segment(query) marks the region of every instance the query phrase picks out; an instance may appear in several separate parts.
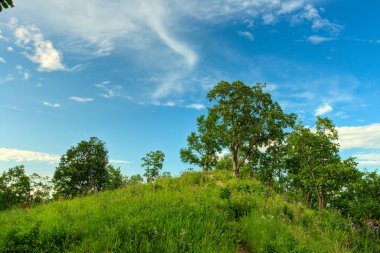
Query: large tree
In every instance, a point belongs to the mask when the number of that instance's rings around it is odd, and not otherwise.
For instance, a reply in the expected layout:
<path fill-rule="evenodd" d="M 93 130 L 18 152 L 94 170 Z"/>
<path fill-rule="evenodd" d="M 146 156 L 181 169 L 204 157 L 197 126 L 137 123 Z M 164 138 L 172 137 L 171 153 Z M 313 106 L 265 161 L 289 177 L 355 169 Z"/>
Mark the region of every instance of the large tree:
<path fill-rule="evenodd" d="M 54 186 L 57 196 L 62 196 L 68 198 L 81 194 L 85 194 L 89 192 L 100 191 L 106 187 L 108 174 L 107 171 L 108 157 L 108 153 L 104 142 L 95 137 L 91 137 L 89 141 L 81 141 L 78 145 L 67 150 L 66 154 L 62 156 L 59 165 L 56 170 L 53 179 Z"/>
<path fill-rule="evenodd" d="M 357 179 L 358 175 L 356 164 L 352 158 L 342 161 L 339 155 L 338 133 L 332 121 L 327 118 L 322 118 L 318 117 L 315 130 L 304 127 L 301 122 L 295 127 L 293 132 L 289 135 L 288 142 L 288 154 L 289 158 L 288 165 L 288 172 L 289 178 L 293 185 L 293 191 L 299 191 L 307 203 L 312 207 L 316 201 L 318 205 L 319 209 L 323 209 L 332 197 L 338 194 L 344 186 Z"/>
<path fill-rule="evenodd" d="M 208 93 L 207 97 L 213 105 L 208 111 L 208 118 L 212 118 L 215 123 L 210 130 L 216 133 L 220 147 L 229 149 L 232 159 L 232 168 L 234 177 L 240 177 L 240 168 L 249 160 L 254 159 L 257 150 L 279 140 L 283 139 L 285 129 L 293 124 L 296 116 L 293 114 L 285 114 L 277 102 L 273 102 L 270 94 L 263 91 L 265 84 L 258 83 L 252 86 L 248 86 L 240 81 L 235 81 L 231 83 L 221 81 Z"/>
<path fill-rule="evenodd" d="M 13 2 L 12 0 L 0 0 L 0 13 L 4 7 L 6 10 L 7 8 L 12 7 L 12 8 L 14 7 Z"/>
<path fill-rule="evenodd" d="M 197 118 L 197 132 L 192 132 L 187 138 L 188 147 L 180 150 L 180 157 L 183 162 L 199 166 L 205 171 L 211 170 L 216 164 L 218 160 L 217 153 L 221 151 L 221 147 L 217 142 L 218 138 L 217 133 L 213 128 L 216 122 L 215 119 L 202 115 Z"/>

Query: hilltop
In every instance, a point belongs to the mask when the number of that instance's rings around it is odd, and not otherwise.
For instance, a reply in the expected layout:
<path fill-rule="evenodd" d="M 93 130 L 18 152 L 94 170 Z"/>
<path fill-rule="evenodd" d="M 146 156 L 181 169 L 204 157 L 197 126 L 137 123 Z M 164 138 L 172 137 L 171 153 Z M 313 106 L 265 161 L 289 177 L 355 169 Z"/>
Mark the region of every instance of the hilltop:
<path fill-rule="evenodd" d="M 68 200 L 57 200 L 28 209 L 13 209 L 0 213 L 0 252 L 320 252 L 380 252 L 378 233 L 365 227 L 358 231 L 352 226 L 350 221 L 333 210 L 313 211 L 301 203 L 290 202 L 285 195 L 276 194 L 272 189 L 255 180 L 232 179 L 226 172 L 187 172 L 176 178 L 161 179 L 147 184 L 139 183 L 123 188 Z"/>

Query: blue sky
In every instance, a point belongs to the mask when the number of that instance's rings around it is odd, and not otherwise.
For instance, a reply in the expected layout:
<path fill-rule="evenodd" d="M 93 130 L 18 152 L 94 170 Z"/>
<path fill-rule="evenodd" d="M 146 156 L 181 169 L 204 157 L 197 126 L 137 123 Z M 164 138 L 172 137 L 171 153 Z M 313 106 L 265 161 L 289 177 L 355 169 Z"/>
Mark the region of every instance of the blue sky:
<path fill-rule="evenodd" d="M 78 1 L 44 0 L 15 0 L 15 8 L 6 10 L 0 15 L 0 171 L 24 163 L 28 173 L 36 172 L 45 175 L 52 175 L 61 155 L 71 146 L 94 135 L 106 142 L 110 160 L 126 174 L 144 173 L 140 167 L 141 157 L 151 150 L 163 150 L 166 155 L 164 170 L 177 174 L 190 166 L 180 162 L 179 149 L 186 146 L 186 137 L 195 127 L 196 117 L 206 112 L 207 102 L 205 98 L 207 91 L 220 81 L 240 80 L 248 84 L 265 81 L 268 85 L 267 90 L 286 112 L 296 112 L 304 124 L 312 127 L 316 116 L 326 116 L 333 119 L 339 130 L 342 157 L 356 156 L 361 168 L 375 169 L 380 166 L 380 70 L 380 17 L 378 13 L 380 3 L 376 1 L 289 0 L 227 0 L 223 1 L 139 0 L 112 0 L 105 4 L 99 0 Z"/>

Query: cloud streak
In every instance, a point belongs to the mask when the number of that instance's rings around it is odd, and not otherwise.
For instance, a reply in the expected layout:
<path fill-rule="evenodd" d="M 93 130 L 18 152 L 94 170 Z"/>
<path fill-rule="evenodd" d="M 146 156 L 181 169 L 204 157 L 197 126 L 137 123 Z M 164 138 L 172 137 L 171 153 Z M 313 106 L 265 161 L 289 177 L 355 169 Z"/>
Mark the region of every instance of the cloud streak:
<path fill-rule="evenodd" d="M 26 162 L 41 162 L 56 163 L 59 161 L 60 157 L 59 155 L 40 152 L 31 151 L 27 150 L 12 149 L 6 148 L 0 148 L 0 161 L 5 161 Z"/>
<path fill-rule="evenodd" d="M 56 109 L 61 107 L 61 105 L 57 103 L 55 103 L 45 102 L 47 101 L 43 102 L 43 105 L 47 107 L 54 108 Z"/>
<path fill-rule="evenodd" d="M 70 99 L 70 100 L 81 103 L 93 102 L 95 100 L 92 98 L 82 97 L 72 96 L 68 98 Z"/>

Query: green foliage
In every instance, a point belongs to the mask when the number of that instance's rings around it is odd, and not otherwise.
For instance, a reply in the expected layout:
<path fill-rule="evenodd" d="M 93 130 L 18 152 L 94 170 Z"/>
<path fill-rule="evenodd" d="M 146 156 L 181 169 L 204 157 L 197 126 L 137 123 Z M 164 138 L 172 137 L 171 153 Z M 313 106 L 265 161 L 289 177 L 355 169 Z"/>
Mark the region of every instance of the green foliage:
<path fill-rule="evenodd" d="M 107 168 L 107 179 L 106 188 L 109 189 L 115 189 L 119 188 L 123 186 L 123 176 L 122 176 L 120 168 L 115 168 L 114 166 L 110 165 L 108 165 Z"/>
<path fill-rule="evenodd" d="M 6 9 L 10 7 L 12 8 L 14 7 L 13 0 L 0 0 L 0 13 L 4 7 L 4 9 Z"/>
<path fill-rule="evenodd" d="M 56 196 L 61 196 L 66 198 L 70 198 L 78 195 L 101 191 L 106 187 L 108 172 L 107 174 L 108 155 L 108 151 L 106 150 L 104 142 L 95 137 L 91 137 L 89 141 L 81 141 L 78 145 L 67 150 L 66 154 L 62 156 L 58 167 L 57 167 L 53 178 L 54 188 L 56 192 Z"/>
<path fill-rule="evenodd" d="M 314 133 L 311 129 L 303 127 L 302 123 L 298 124 L 288 138 L 288 150 L 289 154 L 288 167 L 288 175 L 294 191 L 299 191 L 303 198 L 303 200 L 311 206 L 318 204 L 319 209 L 325 208 L 327 203 L 330 203 L 336 194 L 345 187 L 348 187 L 350 183 L 356 180 L 360 174 L 356 168 L 356 164 L 352 158 L 341 161 L 339 154 L 339 147 L 337 143 L 338 137 L 337 131 L 331 120 L 318 117 L 316 124 L 316 130 Z"/>
<path fill-rule="evenodd" d="M 210 116 L 206 118 L 203 114 L 197 118 L 197 132 L 199 133 L 192 132 L 187 138 L 188 147 L 180 150 L 180 156 L 183 162 L 199 166 L 205 171 L 212 170 L 210 169 L 214 168 L 218 160 L 217 153 L 221 151 L 220 145 L 218 145 L 217 140 L 218 139 L 217 132 L 213 128 L 216 123 L 215 120 L 217 119 Z"/>
<path fill-rule="evenodd" d="M 2 173 L 0 177 L 0 210 L 4 210 L 13 206 L 18 205 L 28 206 L 31 200 L 31 182 L 29 177 L 25 173 L 24 166 L 22 165 L 11 168 L 7 171 Z"/>
<path fill-rule="evenodd" d="M 114 190 L 71 200 L 58 200 L 32 208 L 27 211 L 16 209 L 0 213 L 0 252 L 319 252 L 378 252 L 380 243 L 379 235 L 371 230 L 356 231 L 350 227 L 350 220 L 341 217 L 336 211 L 313 211 L 303 205 L 284 201 L 281 196 L 276 194 L 257 180 L 239 180 L 233 179 L 221 180 L 223 172 L 219 171 L 217 176 L 211 173 L 203 173 L 187 172 L 178 178 L 161 178 L 149 184 L 137 184 Z M 152 191 L 152 185 L 161 185 L 157 190 Z M 221 192 L 228 193 L 228 197 L 221 198 Z"/>
<path fill-rule="evenodd" d="M 219 83 L 208 93 L 207 98 L 214 104 L 208 111 L 208 116 L 214 124 L 210 127 L 211 131 L 217 136 L 217 142 L 220 148 L 228 148 L 232 156 L 233 176 L 240 177 L 240 167 L 248 160 L 253 161 L 259 149 L 284 138 L 284 129 L 292 125 L 295 118 L 295 114 L 285 114 L 278 103 L 272 101 L 270 94 L 263 91 L 264 85 L 259 83 L 253 86 L 247 86 L 243 82 L 237 81 L 230 83 L 223 81 Z"/>
<path fill-rule="evenodd" d="M 33 203 L 36 204 L 44 203 L 50 200 L 51 196 L 51 192 L 53 188 L 51 184 L 50 178 L 46 176 L 44 177 L 39 175 L 35 173 L 33 173 L 30 177 L 32 189 L 32 193 L 31 194 L 33 199 Z"/>
<path fill-rule="evenodd" d="M 339 209 L 344 216 L 350 217 L 355 224 L 370 222 L 374 220 L 380 223 L 380 176 L 375 172 L 364 172 L 366 173 L 361 173 L 361 177 L 353 182 L 347 187 L 336 195 L 330 207 Z"/>
<path fill-rule="evenodd" d="M 129 177 L 124 177 L 124 184 L 127 185 L 134 185 L 140 183 L 144 182 L 143 181 L 143 177 L 139 174 L 134 174 L 136 175 L 133 175 Z"/>
<path fill-rule="evenodd" d="M 143 162 L 142 167 L 145 167 L 145 171 L 144 175 L 147 179 L 147 182 L 151 182 L 155 180 L 159 175 L 159 171 L 162 169 L 165 156 L 165 155 L 162 151 L 158 150 L 156 151 L 152 151 L 146 154 L 146 156 L 141 159 Z"/>

